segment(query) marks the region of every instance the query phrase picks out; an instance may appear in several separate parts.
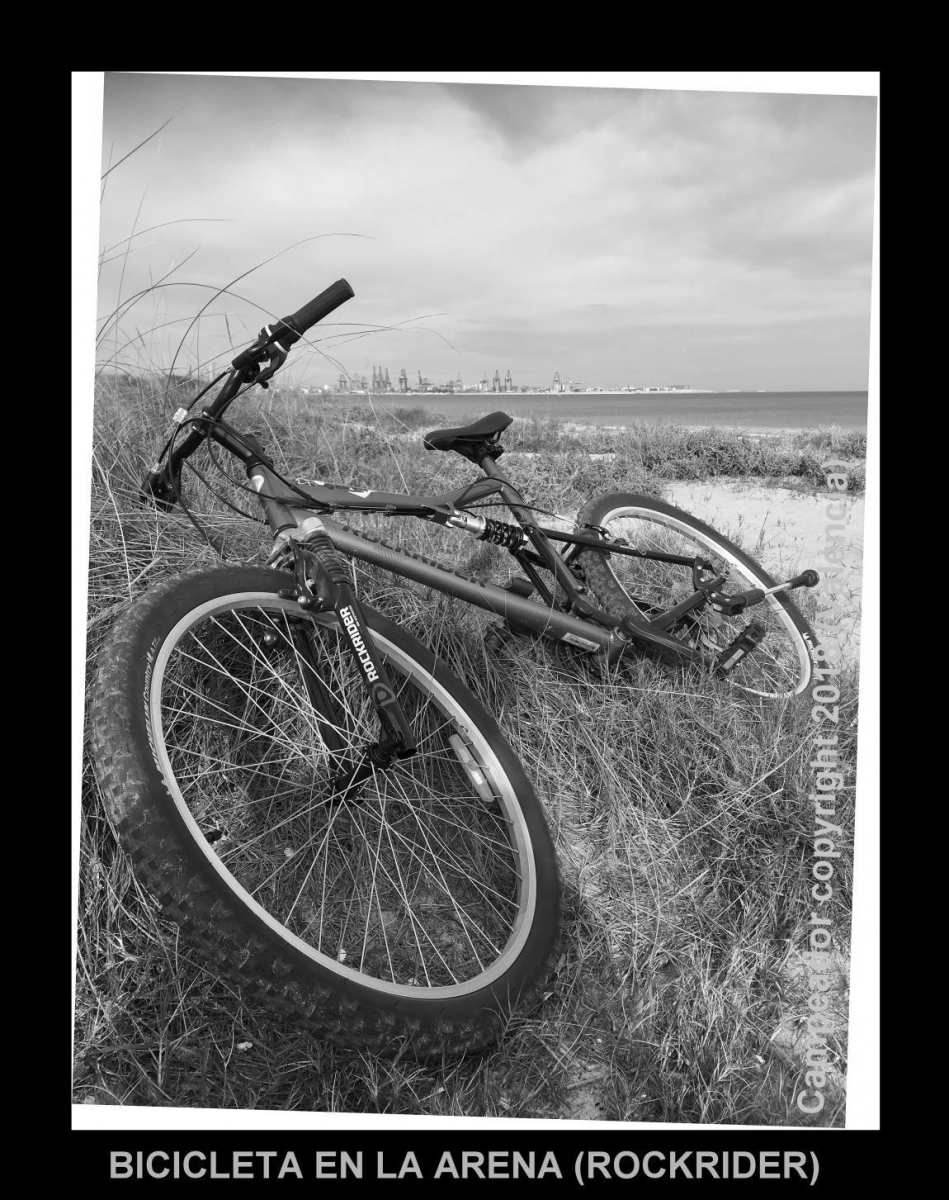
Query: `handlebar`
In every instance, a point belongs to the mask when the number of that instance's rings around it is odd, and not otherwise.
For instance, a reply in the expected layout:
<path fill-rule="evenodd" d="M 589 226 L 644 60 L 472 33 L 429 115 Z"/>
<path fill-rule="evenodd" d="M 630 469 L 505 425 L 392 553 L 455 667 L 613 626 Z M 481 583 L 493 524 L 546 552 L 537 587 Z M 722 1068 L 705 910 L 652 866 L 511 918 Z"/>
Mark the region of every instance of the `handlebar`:
<path fill-rule="evenodd" d="M 346 279 L 339 279 L 294 313 L 263 329 L 256 342 L 233 360 L 232 365 L 236 370 L 244 370 L 260 361 L 267 347 L 273 345 L 285 352 L 305 334 L 307 330 L 327 316 L 355 294 Z"/>
<path fill-rule="evenodd" d="M 323 319 L 349 299 L 354 297 L 353 289 L 345 279 L 341 278 L 332 284 L 321 293 L 289 317 L 283 318 L 282 324 L 291 328 L 294 332 L 291 343 L 296 341 L 310 328 Z"/>
<path fill-rule="evenodd" d="M 345 279 L 339 279 L 294 313 L 263 329 L 254 343 L 232 360 L 232 372 L 216 397 L 203 413 L 212 418 L 221 416 L 238 393 L 243 383 L 262 382 L 271 376 L 286 357 L 289 349 L 313 326 L 353 296 L 354 291 Z M 193 454 L 207 436 L 206 428 L 195 424 L 181 443 L 173 449 L 167 460 L 155 464 L 148 473 L 139 492 L 143 498 L 163 509 L 171 509 L 178 497 L 177 478 L 182 462 Z M 257 364 L 270 358 L 270 365 L 262 374 L 257 370 Z"/>

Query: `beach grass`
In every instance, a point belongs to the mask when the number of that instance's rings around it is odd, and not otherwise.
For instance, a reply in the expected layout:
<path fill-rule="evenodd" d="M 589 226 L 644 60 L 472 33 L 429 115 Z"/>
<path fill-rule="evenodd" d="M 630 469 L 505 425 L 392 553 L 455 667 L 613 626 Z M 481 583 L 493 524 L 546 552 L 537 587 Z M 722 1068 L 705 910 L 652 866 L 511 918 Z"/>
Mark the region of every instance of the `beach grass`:
<path fill-rule="evenodd" d="M 539 1008 L 515 1014 L 498 1046 L 480 1055 L 425 1063 L 337 1049 L 252 1003 L 195 950 L 139 884 L 107 818 L 89 755 L 82 762 L 73 1091 L 76 1104 L 405 1115 L 821 1126 L 844 1123 L 850 863 L 845 853 L 835 877 L 833 1031 L 828 1040 L 829 1079 L 823 1111 L 805 1114 L 795 1104 L 805 1076 L 803 1040 L 809 1013 L 800 956 L 807 948 L 814 824 L 809 788 L 810 704 L 757 703 L 728 688 L 635 660 L 607 674 L 527 640 L 505 637 L 488 649 L 495 619 L 429 590 L 359 566 L 362 597 L 404 624 L 448 663 L 496 716 L 538 790 L 555 838 L 565 891 L 562 951 Z M 164 291 L 152 284 L 130 298 L 124 270 L 131 245 L 148 228 L 137 214 L 113 261 L 115 293 L 100 324 L 92 459 L 87 678 L 115 618 L 157 582 L 194 565 L 265 561 L 271 540 L 255 518 L 255 504 L 235 463 L 224 478 L 204 448 L 184 476 L 188 502 L 209 540 L 179 511 L 161 515 L 138 501 L 140 482 L 170 430 L 173 411 L 193 398 L 199 383 L 163 360 Z M 863 488 L 864 435 L 839 429 L 755 433 L 664 425 L 618 429 L 517 419 L 505 435 L 505 466 L 533 504 L 570 518 L 590 497 L 618 490 L 661 496 L 671 481 L 735 477 L 820 490 L 826 455 L 848 459 L 851 489 Z M 473 479 L 475 468 L 457 456 L 423 451 L 419 434 L 503 407 L 503 397 L 472 398 L 471 414 L 450 417 L 392 396 L 323 398 L 280 386 L 239 399 L 227 416 L 239 429 L 256 432 L 287 476 L 393 491 L 448 492 Z M 362 526 L 479 579 L 509 570 L 504 552 L 436 526 L 372 517 Z M 841 663 L 839 764 L 852 784 L 856 749 L 857 663 Z M 837 822 L 852 829 L 853 787 L 840 792 Z M 163 290 L 174 284 L 190 254 L 159 278 Z M 149 138 L 105 171 L 102 194 L 109 203 L 111 173 Z"/>
<path fill-rule="evenodd" d="M 606 674 L 514 638 L 489 651 L 485 636 L 496 620 L 422 587 L 360 566 L 362 595 L 430 645 L 495 714 L 538 789 L 556 840 L 566 898 L 562 952 L 540 1008 L 516 1014 L 497 1049 L 462 1060 L 422 1063 L 405 1056 L 392 1061 L 332 1047 L 248 1002 L 239 987 L 210 968 L 138 884 L 108 822 L 89 761 L 83 775 L 74 1085 L 76 1103 L 460 1116 L 558 1118 L 808 1126 L 843 1124 L 846 1071 L 846 974 L 851 872 L 845 854 L 835 880 L 834 938 L 839 960 L 825 1107 L 806 1115 L 796 1105 L 805 1072 L 801 1041 L 809 1013 L 799 960 L 807 945 L 814 818 L 809 797 L 810 705 L 752 701 L 727 687 L 638 661 Z M 853 432 L 827 429 L 770 438 L 676 427 L 584 430 L 533 419 L 516 422 L 505 437 L 506 466 L 533 504 L 569 516 L 589 497 L 614 490 L 661 494 L 669 480 L 734 476 L 820 487 L 824 454 L 853 458 L 856 486 L 865 445 Z M 99 378 L 95 403 L 89 590 L 89 671 L 114 618 L 158 580 L 219 556 L 183 514 L 161 515 L 140 505 L 136 492 L 180 402 L 151 378 Z M 287 476 L 395 491 L 448 492 L 477 474 L 460 456 L 423 451 L 418 433 L 445 423 L 423 407 L 326 401 L 276 389 L 240 399 L 227 416 L 238 428 L 257 432 Z M 221 498 L 254 513 L 238 469 L 224 480 L 204 449 L 192 460 L 205 479 L 185 473 L 190 503 L 233 561 L 263 562 L 270 547 L 267 531 L 227 509 Z M 502 551 L 427 524 L 374 517 L 367 528 L 476 577 L 506 568 Z M 852 783 L 856 748 L 856 663 L 842 663 L 839 763 Z M 841 791 L 837 822 L 852 829 L 853 789 Z"/>
<path fill-rule="evenodd" d="M 822 464 L 834 457 L 848 462 L 848 489 L 856 493 L 865 488 L 866 432 L 831 425 L 811 430 L 748 430 L 714 427 L 694 427 L 671 422 L 613 426 L 567 422 L 543 416 L 516 418 L 502 439 L 508 454 L 561 454 L 577 459 L 593 454 L 618 460 L 615 473 L 620 476 L 641 467 L 657 480 L 699 480 L 728 477 L 819 487 L 825 486 L 826 472 Z M 479 418 L 492 407 L 503 406 L 504 396 L 485 395 L 480 403 L 473 397 L 470 413 L 446 415 L 434 407 L 399 405 L 397 396 L 382 395 L 369 404 L 353 397 L 337 396 L 329 400 L 297 393 L 291 402 L 314 414 L 327 413 L 332 421 L 359 424 L 390 440 L 441 427 L 456 427 Z M 602 478 L 609 478 L 612 468 L 601 460 Z"/>

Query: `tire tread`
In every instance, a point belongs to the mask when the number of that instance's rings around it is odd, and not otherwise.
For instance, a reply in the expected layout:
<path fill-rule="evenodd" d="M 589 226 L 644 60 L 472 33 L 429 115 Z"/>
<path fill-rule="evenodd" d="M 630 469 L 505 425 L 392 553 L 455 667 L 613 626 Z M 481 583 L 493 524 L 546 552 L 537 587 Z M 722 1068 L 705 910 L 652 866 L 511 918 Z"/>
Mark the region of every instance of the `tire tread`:
<path fill-rule="evenodd" d="M 108 818 L 139 879 L 192 944 L 223 973 L 242 985 L 243 994 L 288 1020 L 304 1024 L 315 1035 L 337 1044 L 384 1054 L 395 1054 L 407 1040 L 418 1058 L 482 1051 L 496 1040 L 503 1025 L 502 1014 L 484 1008 L 481 1021 L 446 1019 L 442 1013 L 427 1022 L 399 1012 L 397 1004 L 390 1011 L 373 1009 L 301 972 L 299 965 L 241 924 L 239 915 L 227 904 L 183 849 L 178 835 L 150 794 L 150 784 L 135 751 L 134 730 L 142 697 L 130 695 L 129 681 L 140 658 L 142 629 L 160 618 L 165 606 L 178 589 L 207 579 L 208 568 L 195 568 L 161 583 L 122 615 L 100 652 L 89 702 L 89 746 Z M 537 977 L 520 992 L 517 1011 L 528 1011 L 539 1002 L 559 946 L 559 900 L 558 896 L 555 934 Z"/>

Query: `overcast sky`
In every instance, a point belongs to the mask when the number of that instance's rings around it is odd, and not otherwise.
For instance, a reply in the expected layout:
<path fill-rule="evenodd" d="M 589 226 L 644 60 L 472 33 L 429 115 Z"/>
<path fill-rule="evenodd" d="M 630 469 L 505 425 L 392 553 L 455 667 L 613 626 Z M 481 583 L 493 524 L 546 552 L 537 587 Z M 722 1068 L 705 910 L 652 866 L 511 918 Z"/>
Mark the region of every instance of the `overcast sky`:
<path fill-rule="evenodd" d="M 585 386 L 688 384 L 698 387 L 791 390 L 867 388 L 876 99 L 867 97 L 463 84 L 111 74 L 105 75 L 103 171 L 170 118 L 165 129 L 106 177 L 101 219 L 100 319 L 194 254 L 157 288 L 127 310 L 99 353 L 132 369 L 167 365 L 191 318 L 219 288 L 273 255 L 284 252 L 214 301 L 187 338 L 178 363 L 191 367 L 246 341 L 270 315 L 287 315 L 342 275 L 357 295 L 313 333 L 319 350 L 294 355 L 294 382 L 334 383 L 341 370 L 369 375 L 375 363 L 440 382 L 460 376 L 466 384 L 510 370 L 515 383 L 548 386 L 556 369 Z M 351 341 L 357 331 L 399 325 Z"/>

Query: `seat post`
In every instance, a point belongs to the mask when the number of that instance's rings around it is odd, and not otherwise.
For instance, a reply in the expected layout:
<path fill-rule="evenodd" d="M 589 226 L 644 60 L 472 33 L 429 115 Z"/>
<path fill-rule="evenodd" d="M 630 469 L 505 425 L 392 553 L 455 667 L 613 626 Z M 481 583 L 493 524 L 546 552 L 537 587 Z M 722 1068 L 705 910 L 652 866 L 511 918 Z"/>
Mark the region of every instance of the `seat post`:
<path fill-rule="evenodd" d="M 486 455 L 477 463 L 486 476 L 495 479 L 504 484 L 513 491 L 518 501 L 522 501 L 522 499 L 511 481 L 504 471 L 500 468 L 495 458 L 489 455 Z"/>
<path fill-rule="evenodd" d="M 478 465 L 487 477 L 494 479 L 504 485 L 501 495 L 507 502 L 515 507 L 524 503 L 523 497 L 506 474 L 499 466 L 496 459 L 489 455 L 486 455 L 480 459 Z M 526 512 L 522 514 L 526 519 L 530 521 L 530 514 Z"/>

